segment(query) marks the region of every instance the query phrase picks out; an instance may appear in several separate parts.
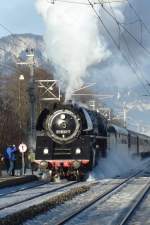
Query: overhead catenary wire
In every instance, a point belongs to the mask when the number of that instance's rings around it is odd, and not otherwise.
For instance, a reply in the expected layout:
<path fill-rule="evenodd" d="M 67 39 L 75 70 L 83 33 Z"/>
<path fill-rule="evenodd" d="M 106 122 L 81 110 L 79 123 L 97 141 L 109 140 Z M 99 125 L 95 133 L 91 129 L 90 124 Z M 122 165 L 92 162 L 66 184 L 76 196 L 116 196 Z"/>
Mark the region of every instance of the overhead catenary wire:
<path fill-rule="evenodd" d="M 142 24 L 149 34 L 150 34 L 150 30 L 141 17 L 135 8 L 131 3 L 129 0 L 126 0 L 129 6 L 133 11 L 139 20 Z"/>
<path fill-rule="evenodd" d="M 122 33 L 121 37 L 119 33 L 119 35 L 120 39 L 122 36 L 122 40 L 123 39 L 129 53 L 131 58 L 132 58 L 134 64 L 138 70 L 139 72 L 136 72 L 135 76 L 136 75 L 138 79 L 141 83 L 145 90 L 150 94 L 150 92 L 146 85 L 147 83 L 147 85 L 150 83 L 145 79 L 144 75 L 140 72 L 140 71 L 139 66 L 135 59 L 135 57 L 134 57 L 132 52 L 125 37 L 123 33 Z M 110 3 L 110 7 L 115 18 L 116 18 L 116 22 L 119 27 L 118 21 L 116 17 L 115 13 Z M 144 83 L 143 80 L 146 82 L 146 84 Z M 120 33 L 120 28 L 119 31 Z"/>
<path fill-rule="evenodd" d="M 139 19 L 147 30 L 150 34 L 150 29 L 149 31 L 146 25 L 142 20 L 135 9 L 129 1 L 130 0 L 113 0 L 109 1 L 109 0 L 106 1 L 102 0 L 98 0 L 98 2 L 94 2 L 88 1 L 87 3 L 85 2 L 77 1 L 61 0 L 48 0 L 48 2 L 54 4 L 56 2 L 64 2 L 74 4 L 80 4 L 93 6 L 91 7 L 94 8 L 94 5 L 97 4 L 101 5 L 102 7 L 105 11 L 110 16 L 115 20 L 114 16 L 104 7 L 105 4 L 125 2 L 128 2 L 129 6 L 134 10 Z M 142 41 L 138 41 L 138 39 L 122 24 L 125 24 L 118 21 L 119 25 L 123 28 L 134 41 L 150 55 L 150 53 L 149 49 L 146 48 L 142 43 Z M 131 24 L 137 22 L 137 20 L 130 23 Z M 98 17 L 98 14 L 97 15 Z"/>
<path fill-rule="evenodd" d="M 120 47 L 120 43 L 119 45 L 113 37 L 111 33 L 107 27 L 104 23 L 102 19 L 99 15 L 95 9 L 93 4 L 92 2 L 88 0 L 89 4 L 93 9 L 95 13 L 101 22 L 104 28 L 111 38 L 115 44 L 117 48 L 118 49 L 119 49 L 123 57 L 127 63 L 128 65 L 134 73 L 135 73 L 139 80 L 140 80 L 139 76 L 137 72 L 130 63 L 126 56 L 121 52 Z M 145 90 L 146 88 L 146 91 L 150 94 L 143 83 L 142 83 Z M 117 24 L 119 25 L 118 21 Z M 99 3 L 102 4 L 102 2 Z M 106 2 L 109 3 L 111 2 Z"/>
<path fill-rule="evenodd" d="M 142 77 L 140 79 L 144 79 L 142 80 L 141 81 L 143 84 L 143 80 L 147 83 L 148 86 L 149 82 L 145 79 L 144 75 L 140 72 L 140 69 L 138 63 L 136 61 L 135 57 L 133 55 L 131 48 L 130 48 L 128 43 L 123 33 L 122 32 L 122 36 L 121 36 L 124 41 L 125 44 L 132 59 L 136 67 L 139 71 L 139 75 Z M 115 13 L 111 5 L 110 3 L 110 5 L 111 9 L 115 17 Z M 116 19 L 117 21 L 117 18 Z"/>
<path fill-rule="evenodd" d="M 107 14 L 109 12 L 106 8 L 105 10 L 104 4 L 114 3 L 118 2 L 118 3 L 123 1 L 116 1 L 118 0 L 114 1 L 116 0 L 108 1 L 110 0 L 105 1 L 101 1 L 99 0 L 98 2 L 94 2 L 88 1 L 90 3 L 77 2 L 73 1 L 61 0 L 53 0 L 55 1 L 72 3 L 75 4 L 75 3 L 80 4 L 87 4 L 92 6 L 93 9 L 93 4 L 100 4 L 105 11 L 107 10 Z M 102 19 L 101 22 L 105 29 L 109 35 L 109 36 L 111 35 L 112 37 L 111 37 L 113 41 L 119 50 L 120 47 L 120 44 L 116 43 L 118 42 L 116 41 L 111 34 L 111 33 L 104 23 Z M 138 41 L 119 21 L 116 22 L 120 25 L 118 26 L 120 26 L 129 34 L 130 34 L 131 37 L 134 38 L 135 41 L 143 48 L 147 51 L 147 49 L 139 42 Z M 8 32 L 12 35 L 14 35 L 9 29 L 2 24 L 0 24 L 1 28 L 2 27 Z M 134 9 L 130 2 L 128 1 L 130 0 L 124 0 L 127 1 L 130 6 L 130 7 Z M 18 39 L 21 41 L 25 44 L 26 44 L 22 39 Z M 98 16 L 100 20 L 101 19 L 98 14 L 96 15 Z M 114 17 L 111 13 L 110 12 L 111 16 L 112 17 Z M 138 15 L 136 11 L 134 12 Z M 0 48 L 0 49 L 5 51 L 5 50 Z M 149 50 L 148 53 L 150 54 Z M 139 16 L 138 18 L 140 18 Z M 116 18 L 113 18 L 114 19 Z"/>
<path fill-rule="evenodd" d="M 101 5 L 103 9 L 104 9 L 107 14 L 112 17 L 112 19 L 116 21 L 114 17 L 104 6 L 105 4 L 125 2 L 128 2 L 129 6 L 133 9 L 138 18 L 138 20 L 133 21 L 130 23 L 129 24 L 135 23 L 136 22 L 141 21 L 144 26 L 150 34 L 150 30 L 147 27 L 145 23 L 143 21 L 138 14 L 136 10 L 133 6 L 129 1 L 130 0 L 110 0 L 112 1 L 108 0 L 106 1 L 102 0 L 98 0 L 98 2 L 95 2 L 87 1 L 87 4 L 86 2 L 66 0 L 47 0 L 48 2 L 53 4 L 57 1 L 59 2 L 63 2 L 75 4 L 80 4 L 93 6 L 91 7 L 94 8 L 94 5 L 97 4 Z M 137 41 L 139 40 L 122 24 L 125 24 L 118 21 L 118 23 L 128 34 L 134 41 L 150 55 L 150 53 L 149 49 L 146 48 L 142 43 L 142 41 Z M 142 27 L 141 29 L 141 34 L 142 32 Z M 141 40 L 142 40 L 142 34 L 141 36 Z M 97 15 L 98 16 L 97 12 L 95 12 Z M 108 31 L 109 33 L 109 30 Z"/>
<path fill-rule="evenodd" d="M 113 37 L 111 33 L 107 27 L 104 23 L 103 20 L 94 7 L 94 6 L 91 2 L 90 0 L 88 0 L 88 1 L 94 12 L 97 16 L 104 28 L 107 33 L 110 37 L 117 48 L 121 53 L 122 55 L 122 56 L 130 68 L 134 73 L 134 75 L 135 73 L 138 78 L 139 76 L 135 68 L 133 68 L 133 67 L 126 56 L 125 55 L 122 51 L 121 51 L 120 46 Z M 149 95 L 149 92 L 146 88 L 146 90 Z M 144 88 L 145 90 L 145 85 Z M 115 18 L 114 19 L 115 21 Z"/>
<path fill-rule="evenodd" d="M 124 41 L 125 45 L 126 45 L 131 58 L 132 58 L 134 64 L 138 70 L 138 72 L 135 68 L 134 71 L 134 72 L 136 76 L 141 83 L 144 88 L 146 91 L 146 92 L 150 94 L 150 92 L 147 85 L 150 83 L 144 78 L 144 76 L 140 71 L 138 67 L 139 67 L 138 63 L 136 62 L 135 58 L 132 53 L 127 41 L 124 35 L 122 33 L 122 38 Z M 143 82 L 144 80 L 145 82 L 146 83 Z"/>
<path fill-rule="evenodd" d="M 111 33 L 107 27 L 104 23 L 102 19 L 98 13 L 97 13 L 96 9 L 95 9 L 93 4 L 92 4 L 90 0 L 88 0 L 88 1 L 94 12 L 100 21 L 106 31 L 109 35 L 116 46 L 118 49 L 119 47 L 119 46 L 115 39 L 113 37 Z"/>
<path fill-rule="evenodd" d="M 150 55 L 150 53 L 149 49 L 148 49 L 140 42 L 138 40 L 124 25 L 118 21 L 117 22 L 120 26 L 122 29 L 123 27 L 123 29 L 136 43 L 144 50 L 145 50 L 146 53 Z M 116 19 L 104 6 L 101 2 L 100 4 L 101 6 L 104 11 L 116 22 Z"/>
<path fill-rule="evenodd" d="M 128 25 L 126 26 L 134 24 L 139 23 L 139 20 L 137 19 L 134 20 L 129 22 L 124 23 L 126 22 L 120 23 L 126 25 Z"/>
<path fill-rule="evenodd" d="M 141 83 L 145 90 L 150 94 L 149 88 L 148 90 L 147 87 L 143 81 L 144 79 L 147 84 L 148 85 L 149 83 L 144 77 L 140 71 L 138 73 L 135 68 L 134 69 L 131 63 L 130 63 L 127 57 L 124 56 L 126 55 L 123 56 L 124 58 L 128 64 L 132 69 L 132 70 L 135 74 L 138 79 Z M 122 37 L 124 41 L 126 46 L 127 46 L 128 51 L 134 63 L 134 64 L 139 71 L 138 64 L 135 59 L 135 58 L 132 53 L 130 48 L 129 47 L 127 40 L 125 38 L 124 34 L 122 34 Z M 110 7 L 111 7 L 114 18 L 115 19 L 118 26 L 119 28 L 119 24 L 120 25 L 118 20 L 117 19 L 115 15 L 115 13 L 112 8 L 110 3 Z M 123 53 L 121 54 L 123 55 Z M 120 29 L 119 30 L 120 32 Z"/>
<path fill-rule="evenodd" d="M 55 2 L 64 3 L 74 4 L 85 5 L 90 5 L 87 1 L 87 3 L 82 1 L 78 1 L 68 0 L 46 0 L 49 2 L 47 3 L 55 4 Z M 111 0 L 111 3 L 119 3 L 127 0 Z M 102 1 L 103 4 L 108 4 L 108 0 L 103 1 L 103 0 Z M 96 2 L 93 2 L 94 5 L 99 4 L 101 3 L 94 1 Z"/>

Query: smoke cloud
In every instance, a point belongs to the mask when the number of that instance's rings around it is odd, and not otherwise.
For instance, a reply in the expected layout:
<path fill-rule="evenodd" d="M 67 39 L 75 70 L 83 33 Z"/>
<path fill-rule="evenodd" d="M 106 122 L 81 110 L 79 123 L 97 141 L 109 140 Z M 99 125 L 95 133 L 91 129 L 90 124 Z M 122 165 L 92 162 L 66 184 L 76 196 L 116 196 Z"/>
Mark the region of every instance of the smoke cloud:
<path fill-rule="evenodd" d="M 112 93 L 117 95 L 118 88 L 123 94 L 130 90 L 133 94 L 126 97 L 122 94 L 120 101 L 118 103 L 118 99 L 113 103 L 105 101 L 110 107 L 122 107 L 122 103 L 125 99 L 126 103 L 135 102 L 137 98 L 137 96 L 147 94 L 145 87 L 146 83 L 145 80 L 149 81 L 149 72 L 150 68 L 149 63 L 149 57 L 137 43 L 123 29 L 117 29 L 119 28 L 117 24 L 104 10 L 102 6 L 94 6 L 99 14 L 105 25 L 115 41 L 120 44 L 120 52 L 117 48 L 90 6 L 70 3 L 66 3 L 60 0 L 51 5 L 51 0 L 36 0 L 37 8 L 39 13 L 44 19 L 46 27 L 46 32 L 44 36 L 49 59 L 55 68 L 55 77 L 60 80 L 67 99 L 71 98 L 71 95 L 74 90 L 79 88 L 85 82 L 91 82 L 96 83 L 94 90 L 98 93 Z M 137 40 L 142 41 L 142 43 L 148 50 L 150 47 L 149 45 L 150 33 L 143 25 L 141 35 L 141 26 L 140 22 L 134 23 L 131 22 L 138 20 L 134 12 L 125 0 L 119 3 L 105 4 L 106 9 L 122 23 Z M 150 22 L 150 17 L 149 13 L 150 1 L 144 0 L 129 0 L 137 11 L 143 21 L 147 26 Z M 144 101 L 145 105 L 143 105 L 140 101 L 136 103 L 139 110 L 149 110 L 149 105 L 147 101 Z M 121 52 L 125 55 L 129 62 L 138 72 L 138 78 L 137 76 L 122 56 Z M 137 114 L 134 110 L 133 113 L 128 113 L 130 116 L 137 117 L 137 122 L 142 116 Z M 149 121 L 149 116 L 144 114 L 145 121 Z M 128 45 L 128 48 L 124 41 L 124 37 Z M 83 4 L 89 1 L 83 0 Z M 134 59 L 136 63 L 139 66 L 135 66 Z M 75 0 L 71 2 L 79 2 Z M 130 52 L 132 52 L 132 58 L 130 53 Z"/>
<path fill-rule="evenodd" d="M 64 87 L 66 91 L 66 99 L 71 98 L 72 91 L 79 88 L 82 86 L 84 78 L 87 76 L 87 71 L 91 66 L 99 64 L 107 59 L 111 54 L 111 52 L 107 46 L 107 42 L 104 37 L 104 31 L 100 25 L 99 21 L 92 8 L 90 5 L 85 5 L 89 2 L 85 0 L 82 2 L 86 4 L 78 4 L 68 3 L 57 1 L 53 4 L 47 0 L 37 0 L 37 7 L 38 11 L 44 19 L 46 26 L 46 33 L 44 37 L 46 45 L 48 52 L 48 56 L 55 69 L 55 74 L 57 78 L 61 80 Z M 122 3 L 112 4 L 118 18 L 123 22 L 123 15 L 120 10 Z M 106 22 L 106 23 L 113 33 L 114 26 L 108 19 L 107 21 L 104 14 L 103 16 Z M 99 12 L 99 6 L 95 9 Z M 74 2 L 79 2 L 76 0 L 74 0 Z"/>

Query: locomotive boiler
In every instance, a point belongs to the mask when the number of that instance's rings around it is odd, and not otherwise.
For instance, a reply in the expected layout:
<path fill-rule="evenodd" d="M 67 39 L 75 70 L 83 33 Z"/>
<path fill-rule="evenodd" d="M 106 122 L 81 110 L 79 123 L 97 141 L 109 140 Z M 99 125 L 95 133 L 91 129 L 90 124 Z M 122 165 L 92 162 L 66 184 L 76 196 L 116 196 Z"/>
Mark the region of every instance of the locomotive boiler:
<path fill-rule="evenodd" d="M 36 127 L 37 131 L 36 147 L 35 162 L 39 164 L 41 168 L 45 168 L 50 171 L 52 178 L 58 176 L 61 178 L 74 179 L 78 180 L 83 179 L 92 168 L 95 167 L 100 156 L 105 157 L 106 156 L 107 142 L 107 122 L 105 118 L 100 114 L 95 111 L 92 111 L 86 108 L 76 104 L 54 104 L 52 108 L 45 108 L 40 114 L 38 118 Z"/>

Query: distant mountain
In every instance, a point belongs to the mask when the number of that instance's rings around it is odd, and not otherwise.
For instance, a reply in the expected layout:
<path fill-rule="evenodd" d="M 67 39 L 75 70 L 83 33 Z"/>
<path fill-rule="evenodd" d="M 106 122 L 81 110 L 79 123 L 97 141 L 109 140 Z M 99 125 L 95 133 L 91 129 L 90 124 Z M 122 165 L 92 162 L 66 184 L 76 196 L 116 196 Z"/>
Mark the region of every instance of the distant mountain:
<path fill-rule="evenodd" d="M 46 53 L 44 44 L 43 37 L 39 35 L 29 34 L 14 34 L 1 38 L 0 41 L 0 72 L 4 74 L 6 74 L 10 73 L 10 71 L 7 66 L 8 65 L 16 65 L 17 62 L 21 61 L 25 61 L 26 57 L 26 49 L 30 48 L 34 49 L 35 59 L 36 66 L 44 67 L 45 66 L 48 64 L 48 60 L 46 56 Z"/>

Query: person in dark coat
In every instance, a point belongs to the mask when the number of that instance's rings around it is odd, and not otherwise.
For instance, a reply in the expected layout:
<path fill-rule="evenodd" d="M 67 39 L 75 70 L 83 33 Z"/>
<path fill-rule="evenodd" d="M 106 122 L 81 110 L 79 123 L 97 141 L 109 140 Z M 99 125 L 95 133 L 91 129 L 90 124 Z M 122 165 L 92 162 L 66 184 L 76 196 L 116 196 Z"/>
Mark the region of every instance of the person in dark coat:
<path fill-rule="evenodd" d="M 15 174 L 15 168 L 16 154 L 15 156 L 16 150 L 17 150 L 15 145 L 14 145 L 10 147 L 9 151 L 7 151 L 9 155 L 9 159 L 10 165 L 9 169 L 8 174 L 14 176 Z"/>

